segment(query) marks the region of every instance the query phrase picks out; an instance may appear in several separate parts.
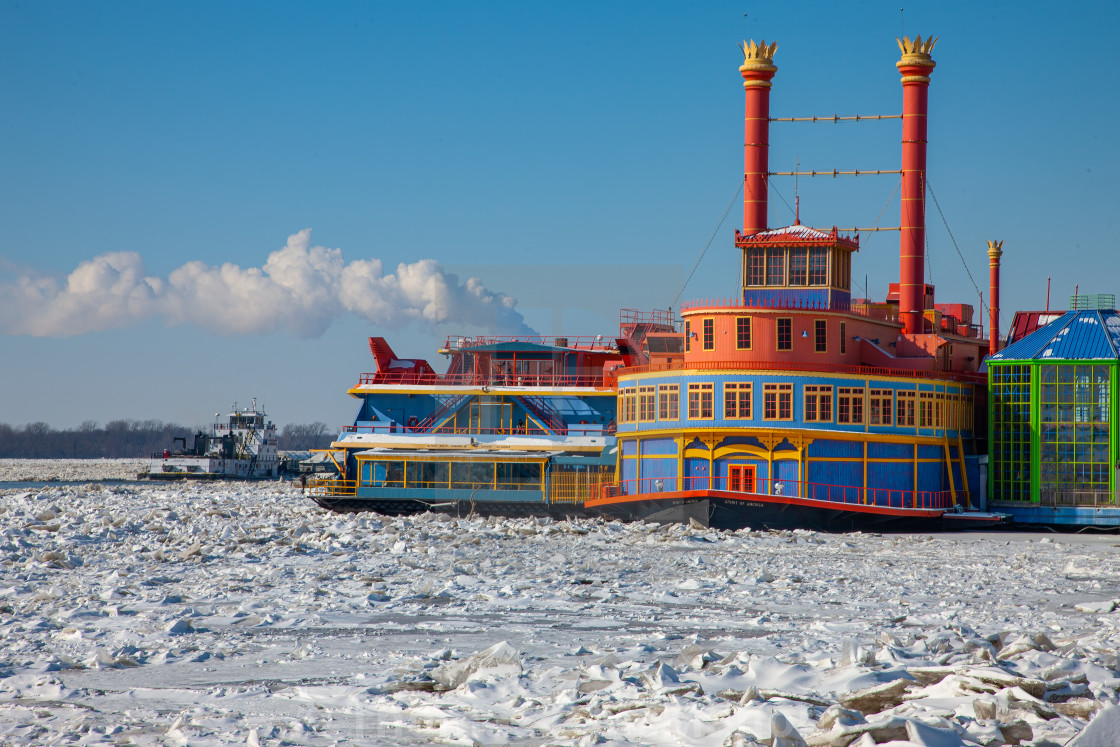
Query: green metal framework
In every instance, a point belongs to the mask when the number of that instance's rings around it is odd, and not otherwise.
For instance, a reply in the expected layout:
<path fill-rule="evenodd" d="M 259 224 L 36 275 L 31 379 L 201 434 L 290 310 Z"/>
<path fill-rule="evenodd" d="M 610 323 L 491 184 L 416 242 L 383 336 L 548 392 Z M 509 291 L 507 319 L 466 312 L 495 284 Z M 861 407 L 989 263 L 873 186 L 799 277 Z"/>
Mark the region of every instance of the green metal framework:
<path fill-rule="evenodd" d="M 1071 505 L 1098 505 L 1115 502 L 1117 486 L 1115 465 L 1120 457 L 1120 360 L 1051 360 L 989 361 L 989 500 Z"/>

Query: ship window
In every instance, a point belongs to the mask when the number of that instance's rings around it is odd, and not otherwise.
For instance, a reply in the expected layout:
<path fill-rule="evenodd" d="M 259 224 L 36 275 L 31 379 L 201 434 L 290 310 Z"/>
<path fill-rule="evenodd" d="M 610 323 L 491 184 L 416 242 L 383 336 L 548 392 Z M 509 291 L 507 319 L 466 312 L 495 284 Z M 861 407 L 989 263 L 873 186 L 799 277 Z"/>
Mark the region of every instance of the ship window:
<path fill-rule="evenodd" d="M 703 341 L 703 348 L 706 352 L 714 349 L 714 319 L 710 318 L 702 319 Z"/>
<path fill-rule="evenodd" d="M 777 350 L 792 350 L 792 318 L 777 318 Z"/>
<path fill-rule="evenodd" d="M 916 398 L 916 392 L 912 391 L 898 391 L 897 396 L 897 403 L 896 424 L 900 426 L 913 427 L 915 424 Z"/>
<path fill-rule="evenodd" d="M 674 384 L 672 385 L 658 385 L 659 409 L 659 420 L 679 420 L 679 385 Z"/>
<path fill-rule="evenodd" d="M 685 352 L 690 352 L 691 338 L 691 321 L 685 321 Z"/>
<path fill-rule="evenodd" d="M 832 387 L 821 385 L 805 385 L 804 390 L 804 421 L 809 422 L 832 422 Z"/>
<path fill-rule="evenodd" d="M 378 461 L 373 463 L 373 476 L 372 485 L 375 487 L 404 487 L 404 466 L 406 464 L 402 461 Z"/>
<path fill-rule="evenodd" d="M 827 249 L 823 248 L 811 248 L 809 254 L 809 285 L 827 285 L 828 276 L 827 271 Z"/>
<path fill-rule="evenodd" d="M 764 398 L 764 420 L 792 420 L 792 400 L 793 384 L 763 384 Z"/>
<path fill-rule="evenodd" d="M 869 399 L 869 424 L 874 425 L 892 425 L 893 421 L 892 416 L 892 390 L 886 389 L 871 389 Z"/>
<path fill-rule="evenodd" d="M 744 382 L 735 383 L 729 382 L 724 384 L 725 406 L 724 418 L 729 419 L 748 419 L 752 418 L 751 400 L 752 396 L 752 384 Z"/>
<path fill-rule="evenodd" d="M 713 419 L 714 415 L 713 402 L 713 393 L 714 385 L 710 383 L 690 383 L 688 387 L 689 407 L 689 419 Z"/>
<path fill-rule="evenodd" d="M 934 427 L 934 393 L 930 392 L 921 392 L 919 395 L 918 423 L 919 427 Z"/>
<path fill-rule="evenodd" d="M 843 423 L 862 424 L 864 417 L 864 388 L 838 388 L 837 397 L 837 423 Z"/>
<path fill-rule="evenodd" d="M 780 286 L 785 285 L 785 251 L 780 249 L 769 249 L 766 253 L 766 284 L 770 286 Z"/>
<path fill-rule="evenodd" d="M 760 249 L 750 249 L 747 253 L 747 285 L 756 286 L 761 286 L 765 284 L 764 261 L 764 252 Z"/>
<path fill-rule="evenodd" d="M 635 389 L 629 388 L 620 391 L 618 396 L 619 408 L 619 422 L 627 423 L 636 421 L 636 394 Z"/>
<path fill-rule="evenodd" d="M 747 350 L 751 349 L 751 317 L 736 317 L 736 347 L 740 350 Z"/>
<path fill-rule="evenodd" d="M 807 282 L 808 249 L 789 249 L 789 285 L 794 286 L 805 286 Z"/>
<path fill-rule="evenodd" d="M 846 324 L 843 322 L 839 322 L 839 351 L 842 355 L 846 353 Z"/>
<path fill-rule="evenodd" d="M 492 465 L 496 471 L 496 488 L 500 490 L 541 490 L 541 483 L 542 465 L 538 463 L 516 462 L 512 463 L 499 463 Z"/>
<path fill-rule="evenodd" d="M 469 490 L 492 487 L 494 483 L 495 464 L 487 462 L 452 462 L 451 467 L 451 488 L 456 489 Z"/>
<path fill-rule="evenodd" d="M 655 421 L 656 391 L 656 387 L 652 385 L 638 387 L 638 419 L 643 422 Z"/>
<path fill-rule="evenodd" d="M 420 488 L 431 489 L 436 488 L 447 489 L 449 482 L 449 462 L 407 462 L 407 485 L 411 488 Z"/>
<path fill-rule="evenodd" d="M 827 324 L 826 320 L 815 320 L 814 324 L 815 352 L 827 352 Z"/>

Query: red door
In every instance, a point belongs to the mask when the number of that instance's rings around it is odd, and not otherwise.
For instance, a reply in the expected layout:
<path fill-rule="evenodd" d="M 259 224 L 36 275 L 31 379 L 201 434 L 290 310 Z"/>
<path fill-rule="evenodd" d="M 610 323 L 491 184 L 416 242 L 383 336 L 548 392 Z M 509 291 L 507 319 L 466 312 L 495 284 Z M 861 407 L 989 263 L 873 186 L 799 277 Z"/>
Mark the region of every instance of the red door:
<path fill-rule="evenodd" d="M 755 474 L 756 470 L 754 465 L 735 465 L 729 467 L 729 490 L 732 492 L 754 492 L 755 488 Z"/>

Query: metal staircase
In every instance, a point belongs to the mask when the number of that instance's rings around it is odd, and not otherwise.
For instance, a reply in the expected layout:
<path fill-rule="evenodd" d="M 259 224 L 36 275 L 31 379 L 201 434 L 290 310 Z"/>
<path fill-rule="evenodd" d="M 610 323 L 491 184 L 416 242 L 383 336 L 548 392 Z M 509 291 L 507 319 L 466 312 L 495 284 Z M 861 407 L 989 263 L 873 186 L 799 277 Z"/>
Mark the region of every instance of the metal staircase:
<path fill-rule="evenodd" d="M 424 433 L 432 433 L 440 427 L 462 407 L 473 395 L 468 393 L 464 393 L 452 396 L 444 401 L 429 415 L 415 425 L 410 427 L 413 432 Z"/>
<path fill-rule="evenodd" d="M 568 426 L 560 412 L 555 409 L 547 399 L 541 397 L 521 396 L 516 398 L 526 412 L 532 415 L 540 422 L 545 425 L 550 433 L 556 435 L 566 435 L 568 431 Z"/>

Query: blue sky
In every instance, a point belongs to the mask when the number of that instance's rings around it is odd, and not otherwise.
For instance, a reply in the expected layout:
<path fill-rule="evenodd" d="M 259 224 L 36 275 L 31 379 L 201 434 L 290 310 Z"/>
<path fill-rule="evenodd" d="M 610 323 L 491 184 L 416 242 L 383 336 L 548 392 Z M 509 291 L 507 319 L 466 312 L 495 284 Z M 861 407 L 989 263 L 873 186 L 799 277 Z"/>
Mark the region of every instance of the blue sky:
<path fill-rule="evenodd" d="M 373 366 L 364 338 L 384 334 L 402 355 L 434 358 L 442 337 L 516 319 L 544 333 L 611 333 L 620 307 L 665 308 L 741 180 L 743 98 L 735 44 L 744 38 L 778 40 L 773 116 L 898 113 L 901 106 L 895 37 L 902 32 L 898 3 L 254 3 L 4 2 L 0 2 L 0 217 L 0 422 L 46 421 L 58 427 L 122 417 L 205 423 L 213 412 L 256 395 L 278 422 L 345 422 L 354 414 L 345 389 Z M 1119 79 L 1111 43 L 1120 13 L 1111 3 L 929 3 L 905 10 L 905 34 L 940 35 L 930 95 L 929 182 L 973 277 L 987 295 L 985 240 L 1005 240 L 1003 310 L 1041 308 L 1052 275 L 1052 306 L 1062 307 L 1072 292 L 1117 293 L 1120 281 L 1117 247 Z M 899 158 L 899 124 L 889 121 L 843 125 L 773 124 L 772 169 L 895 169 Z M 347 298 L 232 302 L 199 310 L 183 301 L 250 286 L 271 254 L 288 246 L 290 255 L 322 261 L 294 268 L 317 278 L 343 267 L 365 273 Z M 803 223 L 821 227 L 873 224 L 897 185 L 896 177 L 799 180 Z M 119 298 L 113 313 L 19 295 L 19 287 L 60 285 L 80 265 L 111 254 L 118 258 L 87 266 L 90 281 L 184 278 L 174 302 Z M 929 274 L 939 301 L 979 304 L 972 283 L 932 201 L 928 210 Z M 733 295 L 737 259 L 730 237 L 742 214 L 736 206 L 719 232 L 682 298 Z M 898 273 L 897 233 L 866 235 L 852 275 L 878 299 Z M 792 223 L 793 183 L 776 177 L 769 224 Z M 417 302 L 440 279 L 454 298 L 447 306 Z M 898 225 L 895 196 L 879 225 Z M 462 286 L 473 275 L 486 289 Z"/>

